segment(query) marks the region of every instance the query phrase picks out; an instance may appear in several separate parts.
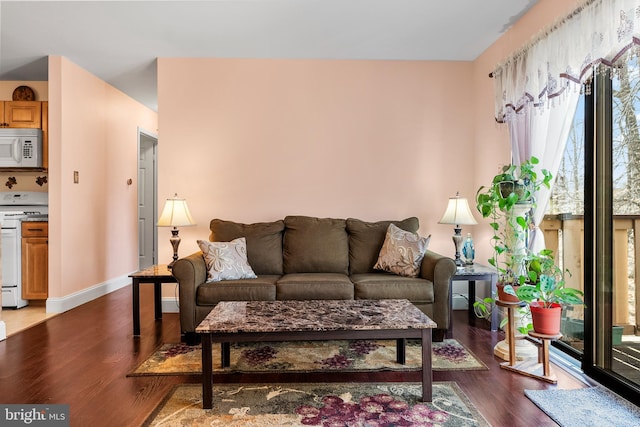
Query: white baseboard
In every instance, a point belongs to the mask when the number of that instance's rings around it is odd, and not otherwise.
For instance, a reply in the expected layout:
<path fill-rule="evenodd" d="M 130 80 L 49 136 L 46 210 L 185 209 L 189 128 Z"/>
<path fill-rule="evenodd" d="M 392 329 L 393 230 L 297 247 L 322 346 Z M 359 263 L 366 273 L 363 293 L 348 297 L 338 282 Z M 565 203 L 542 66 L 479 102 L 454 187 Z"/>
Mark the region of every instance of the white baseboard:
<path fill-rule="evenodd" d="M 6 325 L 4 321 L 0 320 L 0 341 L 2 341 L 6 339 L 7 337 L 6 329 Z"/>
<path fill-rule="evenodd" d="M 127 286 L 131 284 L 131 278 L 127 275 L 123 275 L 75 293 L 62 297 L 49 297 L 46 302 L 46 313 L 61 313 L 76 307 Z M 177 298 L 173 297 L 164 297 L 162 300 L 162 312 L 167 313 L 178 313 L 179 309 L 178 305 Z M 0 333 L 2 331 L 0 325 Z"/>
<path fill-rule="evenodd" d="M 46 313 L 62 313 L 76 307 L 124 287 L 130 284 L 131 280 L 126 274 L 91 287 L 63 297 L 49 297 L 46 302 Z"/>
<path fill-rule="evenodd" d="M 452 309 L 455 310 L 467 310 L 468 308 L 468 301 L 466 296 L 460 295 L 453 295 L 452 300 Z"/>
<path fill-rule="evenodd" d="M 166 297 L 162 298 L 162 312 L 165 313 L 178 313 L 179 311 L 178 300 L 174 297 Z"/>

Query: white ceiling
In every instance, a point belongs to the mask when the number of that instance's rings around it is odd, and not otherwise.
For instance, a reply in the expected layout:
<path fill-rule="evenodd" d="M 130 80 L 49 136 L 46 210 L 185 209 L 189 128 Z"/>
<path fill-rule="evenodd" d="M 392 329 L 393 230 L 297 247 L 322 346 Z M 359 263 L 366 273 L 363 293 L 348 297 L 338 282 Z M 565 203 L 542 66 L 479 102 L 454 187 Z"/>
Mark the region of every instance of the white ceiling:
<path fill-rule="evenodd" d="M 0 80 L 47 80 L 47 55 L 63 56 L 153 109 L 157 110 L 156 57 L 290 58 L 405 60 L 474 60 L 539 0 L 215 0 L 185 1 L 0 1 Z"/>

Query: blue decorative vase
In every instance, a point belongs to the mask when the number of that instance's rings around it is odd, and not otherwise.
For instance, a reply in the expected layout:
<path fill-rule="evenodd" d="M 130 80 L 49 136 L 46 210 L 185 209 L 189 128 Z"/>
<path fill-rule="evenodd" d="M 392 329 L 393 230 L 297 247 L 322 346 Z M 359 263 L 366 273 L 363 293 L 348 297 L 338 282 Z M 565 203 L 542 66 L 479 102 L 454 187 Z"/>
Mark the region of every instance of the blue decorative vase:
<path fill-rule="evenodd" d="M 473 265 L 475 256 L 475 252 L 474 245 L 471 235 L 471 233 L 468 233 L 463 245 L 462 252 L 466 265 Z"/>

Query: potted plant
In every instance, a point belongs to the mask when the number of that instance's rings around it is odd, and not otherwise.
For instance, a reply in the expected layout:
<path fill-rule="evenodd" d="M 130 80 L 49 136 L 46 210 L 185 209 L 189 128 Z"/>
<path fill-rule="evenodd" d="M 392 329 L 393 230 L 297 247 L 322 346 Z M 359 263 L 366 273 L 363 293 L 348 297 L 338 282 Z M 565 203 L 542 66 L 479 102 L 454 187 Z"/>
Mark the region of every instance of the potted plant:
<path fill-rule="evenodd" d="M 527 251 L 526 242 L 532 221 L 530 213 L 531 208 L 535 206 L 534 193 L 544 186 L 549 188 L 552 177 L 551 173 L 545 169 L 537 170 L 539 160 L 534 156 L 519 165 L 507 165 L 503 166 L 500 173 L 495 175 L 490 186 L 481 186 L 476 193 L 476 207 L 483 217 L 491 219 L 490 225 L 493 231 L 491 243 L 494 252 L 492 257 L 488 260 L 489 264 L 496 268 L 498 273 L 498 288 L 501 298 L 508 298 L 502 292 L 501 288 L 507 284 L 517 287 L 519 277 L 524 274 L 524 261 Z"/>
<path fill-rule="evenodd" d="M 584 303 L 583 299 L 584 295 L 582 291 L 574 288 L 566 287 L 564 275 L 569 274 L 568 270 L 563 270 L 556 265 L 552 250 L 545 249 L 536 254 L 529 254 L 526 258 L 526 274 L 519 277 L 519 288 L 515 289 L 509 286 L 505 287 L 505 292 L 516 295 L 522 301 L 528 303 L 531 314 L 534 330 L 539 333 L 549 335 L 557 335 L 560 331 L 562 306 L 579 305 Z"/>
<path fill-rule="evenodd" d="M 525 262 L 528 251 L 526 242 L 532 222 L 530 211 L 535 205 L 534 193 L 544 187 L 550 188 L 552 174 L 546 169 L 538 170 L 539 160 L 535 157 L 531 157 L 519 165 L 512 164 L 503 166 L 500 173 L 494 176 L 489 186 L 481 186 L 476 193 L 476 208 L 484 218 L 491 218 L 490 226 L 493 231 L 491 242 L 493 256 L 488 259 L 489 264 L 496 268 L 498 274 L 497 289 L 498 294 L 473 303 L 476 315 L 480 317 L 489 317 L 490 309 L 496 298 L 502 301 L 519 301 L 516 291 L 520 285 L 521 278 L 527 274 Z M 532 329 L 528 305 L 519 311 L 521 320 L 519 330 L 523 335 Z M 504 318 L 500 326 L 504 326 L 508 319 Z"/>

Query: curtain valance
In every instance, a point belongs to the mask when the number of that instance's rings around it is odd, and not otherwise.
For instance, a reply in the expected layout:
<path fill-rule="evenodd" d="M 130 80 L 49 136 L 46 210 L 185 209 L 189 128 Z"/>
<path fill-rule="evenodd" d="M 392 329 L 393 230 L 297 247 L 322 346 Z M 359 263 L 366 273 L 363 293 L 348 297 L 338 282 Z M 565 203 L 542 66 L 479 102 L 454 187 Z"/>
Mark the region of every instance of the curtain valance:
<path fill-rule="evenodd" d="M 496 67 L 493 73 L 496 86 L 495 114 L 498 121 L 508 120 L 510 113 L 517 112 L 526 104 L 531 103 L 536 107 L 541 108 L 563 100 L 563 94 L 569 91 L 579 91 L 583 83 L 589 81 L 593 71 L 608 67 L 616 68 L 625 66 L 631 57 L 637 57 L 640 50 L 640 0 L 589 0 L 581 7 L 539 35 L 534 40 Z"/>

